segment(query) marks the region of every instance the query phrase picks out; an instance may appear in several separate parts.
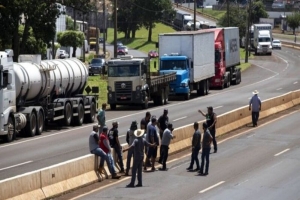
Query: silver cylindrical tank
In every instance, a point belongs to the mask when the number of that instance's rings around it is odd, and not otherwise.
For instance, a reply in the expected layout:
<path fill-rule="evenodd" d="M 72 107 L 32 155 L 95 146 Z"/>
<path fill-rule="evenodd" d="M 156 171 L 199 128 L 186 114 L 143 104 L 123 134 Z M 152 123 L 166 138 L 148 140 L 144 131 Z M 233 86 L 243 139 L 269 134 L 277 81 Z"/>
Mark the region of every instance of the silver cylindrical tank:
<path fill-rule="evenodd" d="M 37 98 L 38 96 L 42 98 L 48 95 L 53 89 L 57 94 L 66 93 L 72 93 L 83 88 L 88 76 L 88 70 L 86 66 L 80 60 L 73 58 L 71 59 L 64 59 L 50 60 L 42 61 L 40 65 L 38 64 L 27 62 L 18 63 L 14 63 L 15 78 L 16 84 L 16 96 L 26 97 L 25 101 L 26 100 L 31 100 Z"/>

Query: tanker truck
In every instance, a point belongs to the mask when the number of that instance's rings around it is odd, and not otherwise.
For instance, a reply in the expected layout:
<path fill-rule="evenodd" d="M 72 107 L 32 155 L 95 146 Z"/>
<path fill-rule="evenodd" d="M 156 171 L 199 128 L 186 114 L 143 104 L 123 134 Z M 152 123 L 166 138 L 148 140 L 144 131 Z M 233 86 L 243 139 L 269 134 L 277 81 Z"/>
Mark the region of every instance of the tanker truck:
<path fill-rule="evenodd" d="M 62 125 L 82 125 L 83 122 L 94 122 L 96 110 L 96 96 L 82 95 L 88 76 L 88 72 L 87 68 L 82 62 L 75 58 L 67 59 L 41 61 L 39 56 L 19 56 L 19 63 L 14 63 L 12 59 L 13 55 L 13 51 L 7 50 L 5 51 L 0 51 L 0 99 L 1 103 L 0 108 L 0 136 L 7 142 L 13 141 L 18 133 L 28 136 L 33 136 L 42 134 L 45 125 L 49 122 L 57 122 Z"/>

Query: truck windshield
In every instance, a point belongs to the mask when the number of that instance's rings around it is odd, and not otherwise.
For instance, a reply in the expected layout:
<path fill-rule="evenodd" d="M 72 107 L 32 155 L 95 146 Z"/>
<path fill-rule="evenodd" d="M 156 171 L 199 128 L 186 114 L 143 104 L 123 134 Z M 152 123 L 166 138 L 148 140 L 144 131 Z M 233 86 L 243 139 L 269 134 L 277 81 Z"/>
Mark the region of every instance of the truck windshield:
<path fill-rule="evenodd" d="M 160 66 L 160 70 L 186 70 L 186 60 L 163 60 L 165 61 L 161 61 Z"/>
<path fill-rule="evenodd" d="M 259 42 L 270 42 L 271 41 L 269 37 L 261 37 L 260 39 L 259 37 Z"/>
<path fill-rule="evenodd" d="M 139 65 L 123 65 L 119 66 L 109 66 L 108 69 L 108 77 L 127 77 L 140 76 L 140 69 Z"/>

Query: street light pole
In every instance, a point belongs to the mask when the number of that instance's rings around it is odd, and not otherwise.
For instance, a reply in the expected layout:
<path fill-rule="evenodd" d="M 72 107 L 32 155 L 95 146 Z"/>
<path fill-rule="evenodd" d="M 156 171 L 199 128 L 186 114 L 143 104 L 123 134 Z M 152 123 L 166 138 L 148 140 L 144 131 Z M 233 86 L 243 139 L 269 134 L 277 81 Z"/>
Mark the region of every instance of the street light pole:
<path fill-rule="evenodd" d="M 105 0 L 103 0 L 103 48 L 104 58 L 106 58 L 106 4 Z"/>
<path fill-rule="evenodd" d="M 230 27 L 230 21 L 229 8 L 229 0 L 226 0 L 227 6 L 227 19 L 228 27 Z"/>
<path fill-rule="evenodd" d="M 117 58 L 117 0 L 114 0 L 114 58 Z"/>
<path fill-rule="evenodd" d="M 247 23 L 246 38 L 245 51 L 246 49 L 245 54 L 245 63 L 248 63 L 249 50 L 249 46 L 250 32 L 250 23 L 251 13 L 250 15 L 251 11 L 251 0 L 249 0 L 248 11 Z M 251 41 L 250 44 L 251 46 Z"/>
<path fill-rule="evenodd" d="M 194 31 L 196 31 L 196 1 L 194 0 Z"/>

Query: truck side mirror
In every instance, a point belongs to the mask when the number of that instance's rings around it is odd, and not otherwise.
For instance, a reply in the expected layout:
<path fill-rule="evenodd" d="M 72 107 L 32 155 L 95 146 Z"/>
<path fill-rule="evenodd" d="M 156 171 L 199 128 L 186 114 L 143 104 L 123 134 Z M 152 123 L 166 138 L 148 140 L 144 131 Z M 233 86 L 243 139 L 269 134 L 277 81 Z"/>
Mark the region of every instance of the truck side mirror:
<path fill-rule="evenodd" d="M 194 68 L 193 63 L 193 61 L 191 61 L 191 69 Z"/>
<path fill-rule="evenodd" d="M 154 61 L 154 67 L 156 70 L 156 61 Z"/>

